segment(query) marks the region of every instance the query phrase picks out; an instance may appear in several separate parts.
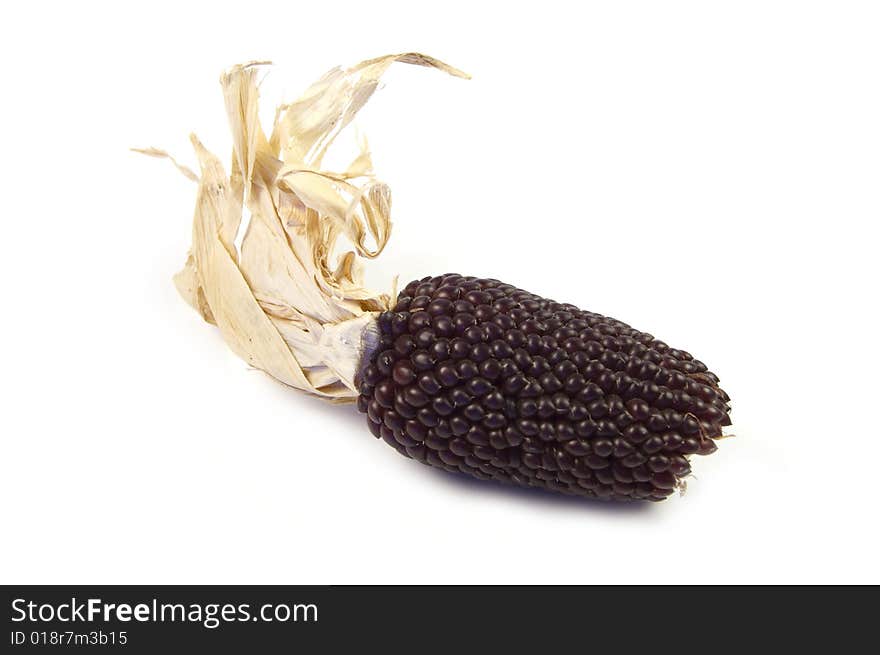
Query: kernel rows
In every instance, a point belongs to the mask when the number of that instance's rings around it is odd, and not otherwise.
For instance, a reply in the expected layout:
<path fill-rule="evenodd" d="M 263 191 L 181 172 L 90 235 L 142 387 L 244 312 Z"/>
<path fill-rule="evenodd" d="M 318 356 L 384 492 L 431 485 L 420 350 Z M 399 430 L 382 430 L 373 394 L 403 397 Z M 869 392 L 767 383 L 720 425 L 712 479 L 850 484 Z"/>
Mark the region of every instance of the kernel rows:
<path fill-rule="evenodd" d="M 718 378 L 690 355 L 614 319 L 540 297 L 496 280 L 448 274 L 411 282 L 399 295 L 394 310 L 379 315 L 381 344 L 363 366 L 359 379 L 358 409 L 367 414 L 370 431 L 404 455 L 426 464 L 483 479 L 602 499 L 659 501 L 670 495 L 690 472 L 689 455 L 713 453 L 723 425 L 730 425 L 728 395 L 718 387 Z"/>

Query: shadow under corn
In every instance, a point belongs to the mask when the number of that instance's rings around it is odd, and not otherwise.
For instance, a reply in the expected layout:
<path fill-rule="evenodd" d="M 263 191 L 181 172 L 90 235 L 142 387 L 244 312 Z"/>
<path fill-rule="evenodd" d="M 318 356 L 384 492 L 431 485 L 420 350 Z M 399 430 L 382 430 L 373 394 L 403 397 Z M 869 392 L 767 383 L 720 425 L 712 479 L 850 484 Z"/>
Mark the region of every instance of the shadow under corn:
<path fill-rule="evenodd" d="M 596 499 L 579 496 L 567 495 L 533 487 L 525 487 L 494 481 L 485 481 L 462 474 L 452 473 L 432 466 L 421 465 L 426 475 L 440 484 L 475 495 L 486 497 L 496 497 L 500 499 L 515 499 L 517 503 L 557 510 L 623 516 L 644 516 L 657 511 L 656 503 L 640 501 L 624 502 Z"/>

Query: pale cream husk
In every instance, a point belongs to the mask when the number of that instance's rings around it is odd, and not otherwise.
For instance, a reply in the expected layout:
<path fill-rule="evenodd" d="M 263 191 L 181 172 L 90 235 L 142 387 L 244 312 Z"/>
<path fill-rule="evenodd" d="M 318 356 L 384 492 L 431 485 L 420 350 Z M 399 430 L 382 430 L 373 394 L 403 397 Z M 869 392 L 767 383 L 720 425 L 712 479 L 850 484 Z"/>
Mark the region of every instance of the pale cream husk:
<path fill-rule="evenodd" d="M 390 188 L 375 178 L 365 139 L 348 167 L 340 172 L 326 170 L 322 163 L 328 148 L 375 91 L 381 76 L 394 61 L 435 68 L 461 78 L 467 75 L 433 58 L 417 53 L 405 53 L 368 60 L 348 69 L 333 68 L 310 87 L 297 102 L 278 106 L 268 139 L 258 121 L 258 72 L 265 61 L 235 66 L 220 78 L 233 140 L 231 172 L 227 175 L 219 159 L 207 150 L 195 136 L 190 136 L 201 168 L 199 176 L 154 147 L 138 151 L 147 155 L 169 158 L 186 176 L 198 182 L 191 251 L 174 281 L 183 298 L 209 322 L 218 326 L 227 344 L 242 359 L 288 385 L 336 402 L 356 399 L 355 379 L 366 342 L 375 339 L 377 313 L 388 309 L 395 293 L 377 293 L 363 287 L 362 259 L 378 257 L 390 237 Z M 245 206 L 251 214 L 240 248 L 235 246 Z M 334 256 L 340 236 L 353 249 Z"/>

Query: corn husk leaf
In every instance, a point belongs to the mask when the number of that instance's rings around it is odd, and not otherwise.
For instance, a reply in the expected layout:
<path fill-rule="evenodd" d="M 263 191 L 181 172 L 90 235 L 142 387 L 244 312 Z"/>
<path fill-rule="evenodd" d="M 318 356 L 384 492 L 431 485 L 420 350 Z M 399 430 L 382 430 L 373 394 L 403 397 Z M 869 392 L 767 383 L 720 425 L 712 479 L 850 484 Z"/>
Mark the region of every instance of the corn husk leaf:
<path fill-rule="evenodd" d="M 183 297 L 207 321 L 217 325 L 230 348 L 244 360 L 286 384 L 333 401 L 348 401 L 356 398 L 355 379 L 363 350 L 375 337 L 375 314 L 389 308 L 394 294 L 374 292 L 363 285 L 361 261 L 379 256 L 390 238 L 391 189 L 375 177 L 367 141 L 361 138 L 358 151 L 345 171 L 325 171 L 322 162 L 330 146 L 374 93 L 383 74 L 394 61 L 435 68 L 460 78 L 466 74 L 424 54 L 404 53 L 367 60 L 349 69 L 334 68 L 319 79 L 297 101 L 277 108 L 271 134 L 267 137 L 259 122 L 258 72 L 265 61 L 234 66 L 220 78 L 233 142 L 231 172 L 227 175 L 221 162 L 194 137 L 190 137 L 201 169 L 198 176 L 155 147 L 138 151 L 146 155 L 169 158 L 185 176 L 199 181 L 191 250 L 174 283 Z M 250 218 L 239 248 L 235 246 L 246 206 Z M 350 249 L 334 254 L 343 243 Z"/>

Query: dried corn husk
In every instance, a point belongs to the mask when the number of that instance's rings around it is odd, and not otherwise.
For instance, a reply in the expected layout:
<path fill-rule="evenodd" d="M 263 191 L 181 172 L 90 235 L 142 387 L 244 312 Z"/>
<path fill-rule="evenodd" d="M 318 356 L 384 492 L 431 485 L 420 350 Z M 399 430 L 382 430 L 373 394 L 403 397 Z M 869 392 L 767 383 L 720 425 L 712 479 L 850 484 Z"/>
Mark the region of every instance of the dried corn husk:
<path fill-rule="evenodd" d="M 460 78 L 467 75 L 433 58 L 413 52 L 370 59 L 348 69 L 333 68 L 310 87 L 298 101 L 277 108 L 271 134 L 267 137 L 258 121 L 258 72 L 264 61 L 235 66 L 220 78 L 233 140 L 232 166 L 228 176 L 218 158 L 209 152 L 194 135 L 191 139 L 201 168 L 199 176 L 171 159 L 183 174 L 199 181 L 191 250 L 174 282 L 183 297 L 206 321 L 217 325 L 230 348 L 245 361 L 291 386 L 337 402 L 356 399 L 355 378 L 363 352 L 376 339 L 375 315 L 389 308 L 395 293 L 377 293 L 364 287 L 361 261 L 380 255 L 390 236 L 391 193 L 388 186 L 376 179 L 365 139 L 348 167 L 341 172 L 327 171 L 322 163 L 328 148 L 373 94 L 383 73 L 395 61 L 439 69 Z M 239 249 L 235 246 L 246 206 L 251 217 Z M 353 248 L 333 257 L 340 236 Z M 170 157 L 166 152 L 152 148 L 138 151 L 151 156 Z"/>

